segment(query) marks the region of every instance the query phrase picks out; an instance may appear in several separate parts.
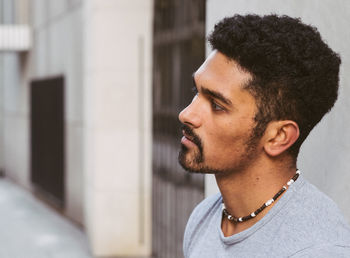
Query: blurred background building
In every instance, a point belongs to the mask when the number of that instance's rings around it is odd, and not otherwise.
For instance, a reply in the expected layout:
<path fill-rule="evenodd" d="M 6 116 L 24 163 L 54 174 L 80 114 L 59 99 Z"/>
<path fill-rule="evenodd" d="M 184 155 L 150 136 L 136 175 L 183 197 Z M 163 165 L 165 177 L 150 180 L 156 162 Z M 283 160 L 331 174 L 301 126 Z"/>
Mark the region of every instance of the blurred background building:
<path fill-rule="evenodd" d="M 207 195 L 217 192 L 214 179 L 210 176 L 190 175 L 184 172 L 177 162 L 180 133 L 177 115 L 192 99 L 192 74 L 204 60 L 210 50 L 206 47 L 205 36 L 222 17 L 236 13 L 250 13 L 267 14 L 272 12 L 299 17 L 305 22 L 316 26 L 330 46 L 342 55 L 340 96 L 335 108 L 313 131 L 303 147 L 298 162 L 299 167 L 310 180 L 335 200 L 350 222 L 350 162 L 350 137 L 346 130 L 350 126 L 349 107 L 349 78 L 345 75 L 350 72 L 349 52 L 350 34 L 347 30 L 350 6 L 347 0 L 325 1 L 321 3 L 316 0 L 305 1 L 289 0 L 285 1 L 233 0 L 111 0 L 0 0 L 0 172 L 48 204 L 68 219 L 78 224 L 87 235 L 94 256 L 128 256 L 181 257 L 183 232 L 187 220 L 194 206 Z"/>

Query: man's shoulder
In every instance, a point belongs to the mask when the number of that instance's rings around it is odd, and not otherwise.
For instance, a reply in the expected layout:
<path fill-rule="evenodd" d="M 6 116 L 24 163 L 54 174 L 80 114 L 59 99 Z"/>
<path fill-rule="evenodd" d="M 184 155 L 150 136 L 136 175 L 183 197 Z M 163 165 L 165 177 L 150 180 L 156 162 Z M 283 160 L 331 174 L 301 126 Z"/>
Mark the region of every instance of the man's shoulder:
<path fill-rule="evenodd" d="M 294 203 L 294 211 L 300 215 L 304 213 L 304 219 L 310 218 L 314 223 L 318 222 L 324 224 L 332 223 L 337 221 L 345 221 L 341 211 L 336 203 L 327 195 L 318 189 L 316 186 L 305 180 L 305 182 L 301 188 L 297 190 L 297 194 L 293 197 L 295 197 Z"/>
<path fill-rule="evenodd" d="M 214 224 L 216 212 L 220 209 L 220 205 L 222 201 L 221 193 L 217 193 L 206 198 L 199 203 L 192 212 L 186 226 L 184 237 L 183 245 L 185 257 L 192 243 L 196 242 L 196 236 L 201 236 L 204 232 L 202 231 L 208 231 L 215 230 L 209 226 Z"/>
<path fill-rule="evenodd" d="M 323 248 L 332 251 L 344 250 L 350 246 L 350 228 L 342 213 L 334 201 L 309 182 L 306 181 L 299 189 L 295 189 L 295 193 L 289 202 L 288 206 L 281 210 L 281 216 L 277 216 L 284 222 L 278 229 L 280 236 L 285 244 L 292 243 L 293 248 L 301 250 L 305 248 L 304 253 L 311 252 L 315 252 Z M 334 248 L 330 249 L 331 245 Z"/>

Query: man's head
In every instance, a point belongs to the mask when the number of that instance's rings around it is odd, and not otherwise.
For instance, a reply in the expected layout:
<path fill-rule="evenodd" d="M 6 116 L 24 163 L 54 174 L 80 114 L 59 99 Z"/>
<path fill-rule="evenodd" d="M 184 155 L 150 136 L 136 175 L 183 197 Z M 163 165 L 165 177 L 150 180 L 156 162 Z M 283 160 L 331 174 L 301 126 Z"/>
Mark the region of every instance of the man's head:
<path fill-rule="evenodd" d="M 187 127 L 187 132 L 194 132 L 201 139 L 202 147 L 202 161 L 191 159 L 191 151 L 195 152 L 196 148 L 192 149 L 188 146 L 184 145 L 179 157 L 180 163 L 189 170 L 210 172 L 206 170 L 229 170 L 233 164 L 225 163 L 225 167 L 218 166 L 219 156 L 211 153 L 210 149 L 215 148 L 220 152 L 219 148 L 223 148 L 228 151 L 225 146 L 218 142 L 212 141 L 211 134 L 215 134 L 219 137 L 230 128 L 219 129 L 222 121 L 227 127 L 229 119 L 234 123 L 231 133 L 241 137 L 241 142 L 231 142 L 227 139 L 232 148 L 246 149 L 238 154 L 228 153 L 233 160 L 247 163 L 247 158 L 257 155 L 259 140 L 267 133 L 267 129 L 271 124 L 285 126 L 287 133 L 292 131 L 291 137 L 282 152 L 288 153 L 292 158 L 296 159 L 301 145 L 311 130 L 332 107 L 337 99 L 340 58 L 323 41 L 315 28 L 301 23 L 300 20 L 284 16 L 270 15 L 266 16 L 248 15 L 244 16 L 236 15 L 225 19 L 217 24 L 208 39 L 215 51 L 194 75 L 194 80 L 199 90 L 199 94 L 190 105 L 180 115 L 180 119 Z M 248 106 L 254 105 L 253 113 L 239 113 L 250 122 L 241 126 L 245 126 L 245 135 L 239 133 L 234 126 L 242 122 L 235 119 L 233 112 L 227 112 L 226 117 L 222 116 L 221 120 L 213 119 L 207 114 L 203 124 L 198 127 L 193 125 L 195 115 L 193 111 L 196 106 L 199 120 L 204 111 L 200 110 L 199 99 L 206 96 L 205 92 L 201 92 L 201 87 L 208 84 L 207 88 L 215 87 L 216 92 L 223 93 L 226 87 L 226 96 L 232 97 L 231 101 L 238 101 L 237 96 L 227 90 L 232 89 L 248 94 L 252 99 Z M 218 81 L 206 78 L 205 72 L 216 73 Z M 214 131 L 207 134 L 208 130 L 202 126 L 208 127 L 208 123 L 213 123 Z M 211 162 L 211 158 L 218 159 L 216 164 Z M 220 75 L 221 71 L 227 68 L 227 73 Z M 217 144 L 217 146 L 208 146 L 208 144 Z M 216 70 L 215 65 L 222 67 Z M 226 153 L 220 153 L 225 157 Z"/>

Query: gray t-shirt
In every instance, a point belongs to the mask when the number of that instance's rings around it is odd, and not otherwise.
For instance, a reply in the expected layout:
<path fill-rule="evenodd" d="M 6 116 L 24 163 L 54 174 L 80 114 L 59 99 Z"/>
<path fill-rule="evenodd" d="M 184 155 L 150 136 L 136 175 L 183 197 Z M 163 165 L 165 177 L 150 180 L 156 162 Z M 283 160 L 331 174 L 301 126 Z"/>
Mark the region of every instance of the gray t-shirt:
<path fill-rule="evenodd" d="M 221 230 L 222 210 L 222 198 L 220 194 L 213 195 L 200 203 L 192 213 L 186 227 L 183 246 L 185 258 L 257 257 L 327 257 L 331 258 L 338 257 L 350 257 L 350 227 L 333 201 L 304 179 L 302 174 L 297 181 L 293 184 L 289 188 L 264 217 L 251 227 L 237 234 L 225 238 Z"/>

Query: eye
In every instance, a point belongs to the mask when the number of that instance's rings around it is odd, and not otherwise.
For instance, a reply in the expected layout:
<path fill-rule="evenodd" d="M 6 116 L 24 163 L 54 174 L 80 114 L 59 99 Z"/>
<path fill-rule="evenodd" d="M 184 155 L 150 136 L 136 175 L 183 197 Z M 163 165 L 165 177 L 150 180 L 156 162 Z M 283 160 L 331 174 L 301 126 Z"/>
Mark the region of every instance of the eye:
<path fill-rule="evenodd" d="M 214 111 L 224 111 L 224 108 L 218 104 L 213 100 L 210 100 L 212 109 Z"/>

